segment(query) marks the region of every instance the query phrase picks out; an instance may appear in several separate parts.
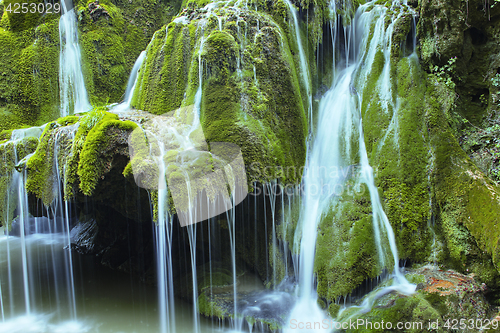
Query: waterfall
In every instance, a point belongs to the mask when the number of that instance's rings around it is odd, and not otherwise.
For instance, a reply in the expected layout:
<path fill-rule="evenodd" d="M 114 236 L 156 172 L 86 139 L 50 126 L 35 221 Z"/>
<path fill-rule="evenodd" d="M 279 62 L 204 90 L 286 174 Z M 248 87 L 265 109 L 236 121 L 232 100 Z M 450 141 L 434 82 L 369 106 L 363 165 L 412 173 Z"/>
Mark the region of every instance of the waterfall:
<path fill-rule="evenodd" d="M 111 111 L 117 112 L 121 112 L 130 110 L 133 97 L 138 78 L 138 74 L 144 60 L 146 56 L 146 51 L 142 51 L 139 56 L 136 60 L 133 67 L 128 80 L 124 98 L 123 102 L 113 107 Z"/>
<path fill-rule="evenodd" d="M 25 222 L 29 219 L 28 206 L 28 198 L 25 186 L 26 174 L 25 170 L 20 171 L 12 170 L 9 189 L 7 190 L 6 207 L 10 205 L 11 201 L 9 197 L 10 193 L 17 193 L 17 197 L 14 203 L 17 207 L 18 216 L 17 221 L 19 223 L 20 241 L 22 269 L 22 279 L 25 307 L 25 312 L 28 316 L 31 314 L 32 306 L 30 287 L 29 256 L 29 247 L 26 241 L 26 230 L 28 227 Z M 21 143 L 25 139 L 29 137 L 34 137 L 39 138 L 41 135 L 45 126 L 31 128 L 14 130 L 9 141 L 3 144 L 5 146 L 12 144 L 14 154 L 14 164 L 17 165 L 21 162 L 16 147 L 17 143 Z M 7 242 L 7 258 L 9 274 L 8 273 L 9 296 L 11 303 L 11 313 L 13 310 L 13 302 L 12 287 L 13 281 L 11 275 L 11 267 L 10 244 L 9 239 Z M 14 217 L 9 214 L 9 208 L 7 208 L 6 221 L 11 221 Z M 23 158 L 26 160 L 32 155 L 29 155 Z M 10 234 L 7 228 L 6 233 Z M 2 306 L 2 313 L 4 312 Z"/>
<path fill-rule="evenodd" d="M 78 34 L 76 16 L 74 9 L 67 10 L 66 1 L 62 1 L 62 14 L 59 23 L 59 37 L 60 43 L 59 66 L 60 105 L 60 116 L 66 116 L 75 113 L 89 111 L 91 108 L 88 97 L 82 72 L 81 52 L 78 40 Z M 71 2 L 68 3 L 73 7 Z"/>
<path fill-rule="evenodd" d="M 203 49 L 205 38 L 202 36 L 200 40 L 200 45 L 198 53 L 198 75 L 199 81 L 197 90 L 195 95 L 194 108 L 194 117 L 192 126 L 192 130 L 196 129 L 200 126 L 201 106 L 202 97 L 203 75 L 203 66 L 201 56 Z"/>
<path fill-rule="evenodd" d="M 47 331 L 58 330 L 79 332 L 87 330 L 81 322 L 76 322 L 76 299 L 75 295 L 72 254 L 69 250 L 71 221 L 69 202 L 64 200 L 64 187 L 65 168 L 58 163 L 65 160 L 60 145 L 67 147 L 66 142 L 73 140 L 78 125 L 73 125 L 54 129 L 55 135 L 49 142 L 54 152 L 51 191 L 54 196 L 54 201 L 43 209 L 49 216 L 33 217 L 28 210 L 28 194 L 26 188 L 27 173 L 25 166 L 33 154 L 29 154 L 20 159 L 20 154 L 17 150 L 17 144 L 23 145 L 29 140 L 40 137 L 46 125 L 26 129 L 14 130 L 9 141 L 2 145 L 12 145 L 16 167 L 10 176 L 10 182 L 5 203 L 8 208 L 11 204 L 16 205 L 17 218 L 11 217 L 9 208 L 4 221 L 11 221 L 12 232 L 6 226 L 5 236 L 1 236 L 0 249 L 3 258 L 2 265 L 6 265 L 7 279 L 3 280 L 4 274 L 0 277 L 10 293 L 1 295 L 10 299 L 10 313 L 5 313 L 5 321 L 0 324 L 0 331 L 26 330 Z M 20 301 L 21 294 L 24 302 L 24 312 L 14 305 Z M 49 323 L 53 316 L 57 318 L 58 324 Z M 52 311 L 54 315 L 44 314 L 40 311 Z M 11 237 L 13 233 L 20 237 Z M 19 274 L 22 278 L 14 279 Z"/>
<path fill-rule="evenodd" d="M 31 303 L 30 296 L 31 296 L 29 284 L 28 269 L 27 247 L 26 243 L 25 226 L 25 222 L 28 215 L 27 193 L 26 192 L 24 179 L 26 178 L 25 170 L 22 173 L 13 178 L 16 183 L 17 181 L 18 193 L 18 206 L 20 226 L 21 251 L 23 278 L 24 293 L 26 312 L 28 316 L 31 314 Z"/>
<path fill-rule="evenodd" d="M 175 309 L 173 301 L 174 294 L 173 281 L 172 256 L 172 232 L 173 222 L 169 214 L 168 206 L 167 187 L 165 176 L 165 164 L 164 160 L 165 152 L 163 145 L 159 145 L 160 152 L 157 162 L 159 166 L 158 197 L 158 221 L 155 227 L 155 242 L 157 258 L 158 296 L 159 303 L 160 333 L 175 332 Z"/>
<path fill-rule="evenodd" d="M 309 130 L 310 135 L 313 127 L 313 117 L 312 110 L 313 112 L 312 101 L 312 95 L 311 91 L 309 73 L 309 69 L 306 56 L 303 48 L 302 41 L 300 34 L 300 29 L 297 16 L 297 11 L 290 2 L 289 0 L 285 0 L 285 1 L 293 18 L 295 37 L 299 52 L 300 64 L 301 75 L 306 89 L 307 98 L 308 102 L 308 116 Z"/>
<path fill-rule="evenodd" d="M 387 8 L 380 6 L 375 6 L 368 12 L 369 5 L 361 5 L 350 25 L 342 28 L 335 25 L 335 29 L 344 29 L 345 42 L 346 58 L 337 64 L 333 85 L 320 101 L 318 119 L 318 126 L 311 148 L 308 152 L 306 169 L 303 176 L 304 191 L 299 223 L 297 227 L 295 244 L 300 243 L 299 268 L 299 300 L 290 318 L 312 322 L 322 322 L 324 315 L 317 305 L 314 289 L 314 273 L 315 251 L 318 225 L 325 212 L 337 202 L 336 188 L 343 188 L 346 179 L 341 176 L 333 177 L 322 171 L 332 169 L 343 170 L 359 161 L 362 172 L 357 182 L 365 184 L 369 190 L 373 214 L 374 236 L 382 266 L 386 264 L 384 260 L 384 250 L 392 253 L 394 263 L 393 270 L 394 281 L 390 289 L 410 294 L 415 290 L 415 286 L 408 283 L 398 267 L 399 259 L 393 231 L 382 206 L 373 176 L 373 171 L 369 163 L 364 141 L 360 109 L 362 96 L 356 92 L 363 92 L 363 86 L 370 71 L 377 51 L 381 50 L 386 57 L 390 57 L 390 43 L 393 23 L 386 29 L 385 24 Z M 391 89 L 389 80 L 390 60 L 386 62 L 380 81 L 380 98 L 384 104 L 393 104 Z M 376 26 L 370 39 L 366 34 L 372 25 Z M 372 302 L 363 305 L 363 309 L 368 310 Z M 359 40 L 361 45 L 352 45 Z M 387 238 L 387 244 L 383 239 L 384 234 Z"/>

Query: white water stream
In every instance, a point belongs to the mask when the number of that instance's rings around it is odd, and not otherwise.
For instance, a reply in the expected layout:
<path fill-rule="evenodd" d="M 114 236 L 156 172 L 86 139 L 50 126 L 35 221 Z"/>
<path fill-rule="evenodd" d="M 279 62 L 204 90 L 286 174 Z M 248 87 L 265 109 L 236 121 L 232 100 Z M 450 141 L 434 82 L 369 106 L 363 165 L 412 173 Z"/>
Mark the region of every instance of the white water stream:
<path fill-rule="evenodd" d="M 124 98 L 123 102 L 111 108 L 113 112 L 122 112 L 131 110 L 131 105 L 135 89 L 137 84 L 138 76 L 139 71 L 146 57 L 146 51 L 142 51 L 139 56 L 136 60 L 133 67 L 128 80 Z"/>
<path fill-rule="evenodd" d="M 59 23 L 60 54 L 59 57 L 59 75 L 60 97 L 60 116 L 66 116 L 75 113 L 89 111 L 91 107 L 85 85 L 82 69 L 81 52 L 78 38 L 78 34 L 75 10 L 70 2 L 71 9 L 67 11 L 66 1 L 62 1 L 62 14 Z"/>
<path fill-rule="evenodd" d="M 332 87 L 322 98 L 319 106 L 318 125 L 311 148 L 308 152 L 306 169 L 303 176 L 304 192 L 299 224 L 295 236 L 295 245 L 300 244 L 299 267 L 299 300 L 289 319 L 301 322 L 322 322 L 326 317 L 317 304 L 314 283 L 314 273 L 315 251 L 318 225 L 324 215 L 336 200 L 335 188 L 343 188 L 344 179 L 340 176 L 331 178 L 325 170 L 343 170 L 358 162 L 362 171 L 357 181 L 368 186 L 372 206 L 374 235 L 382 268 L 387 266 L 384 257 L 385 250 L 392 254 L 393 266 L 393 285 L 388 288 L 407 294 L 413 293 L 416 286 L 409 284 L 399 269 L 399 259 L 393 230 L 382 207 L 365 148 L 360 107 L 363 96 L 357 92 L 362 92 L 374 62 L 376 51 L 382 51 L 387 60 L 379 81 L 379 91 L 381 100 L 386 106 L 390 103 L 394 104 L 389 80 L 390 62 L 389 61 L 393 22 L 386 30 L 385 23 L 387 8 L 368 4 L 360 7 L 350 26 L 339 28 L 344 31 L 335 31 L 334 36 L 342 33 L 345 37 L 345 47 L 347 57 L 336 65 Z M 373 301 L 371 297 L 362 306 L 363 311 L 368 311 Z M 372 25 L 376 25 L 371 37 L 367 33 Z M 287 332 L 297 332 L 296 328 L 285 330 Z M 339 29 L 336 24 L 334 29 Z"/>
<path fill-rule="evenodd" d="M 305 52 L 303 47 L 302 40 L 300 33 L 300 27 L 298 21 L 297 14 L 297 10 L 293 6 L 289 0 L 285 0 L 285 4 L 286 3 L 293 18 L 294 30 L 297 46 L 299 51 L 300 67 L 301 74 L 306 90 L 308 104 L 307 106 L 309 130 L 310 134 L 312 134 L 311 132 L 314 124 L 313 115 L 312 96 L 311 87 L 308 64 Z"/>

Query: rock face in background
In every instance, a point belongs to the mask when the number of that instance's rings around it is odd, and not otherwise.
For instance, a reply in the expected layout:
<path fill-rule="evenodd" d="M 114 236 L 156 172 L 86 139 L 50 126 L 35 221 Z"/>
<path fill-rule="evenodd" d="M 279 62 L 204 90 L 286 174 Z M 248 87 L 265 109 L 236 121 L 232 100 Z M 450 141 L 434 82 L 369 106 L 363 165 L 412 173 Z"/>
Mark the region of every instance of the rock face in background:
<path fill-rule="evenodd" d="M 446 251 L 456 268 L 470 266 L 491 285 L 497 285 L 492 278 L 496 274 L 484 256 L 485 252 L 491 256 L 495 267 L 499 269 L 499 231 L 497 225 L 500 200 L 498 186 L 498 134 L 498 85 L 497 81 L 499 44 L 498 23 L 500 8 L 499 2 L 467 1 L 454 2 L 448 1 L 423 1 L 419 3 L 420 18 L 418 27 L 422 68 L 430 74 L 427 81 L 433 91 L 425 96 L 432 96 L 441 106 L 441 111 L 428 120 L 432 128 L 436 124 L 440 130 L 430 132 L 433 144 L 435 160 L 433 171 L 434 189 L 436 205 L 433 210 Z"/>
<path fill-rule="evenodd" d="M 461 272 L 472 272 L 493 291 L 489 299 L 496 301 L 500 278 L 500 229 L 497 225 L 500 209 L 500 122 L 498 114 L 500 83 L 499 2 L 438 0 L 409 1 L 418 18 L 417 31 L 418 60 L 407 57 L 413 50 L 408 36 L 413 30 L 410 8 L 395 22 L 390 59 L 391 90 L 398 99 L 398 109 L 387 113 L 382 110 L 376 83 L 387 60 L 379 57 L 363 95 L 374 97 L 362 102 L 364 137 L 386 212 L 394 230 L 401 259 L 418 264 L 432 261 Z M 276 178 L 293 185 L 300 181 L 299 168 L 306 162 L 307 98 L 291 19 L 284 1 L 258 1 L 243 11 L 229 8 L 203 9 L 210 1 L 101 0 L 76 2 L 86 84 L 92 104 L 103 105 L 121 100 L 131 67 L 141 51 L 147 48 L 147 57 L 140 72 L 132 106 L 158 115 L 194 104 L 202 70 L 201 122 L 208 142 L 229 141 L 241 146 L 251 186 L 253 181 L 266 182 Z M 54 158 L 66 167 L 65 198 L 73 198 L 82 223 L 76 242 L 80 252 L 100 255 L 105 265 L 141 274 L 146 281 L 151 277 L 153 248 L 148 192 L 138 189 L 126 167 L 129 159 L 126 138 L 142 119 L 120 119 L 115 115 L 96 110 L 81 117 L 68 117 L 48 124 L 39 143 L 30 141 L 17 148 L 22 156 L 35 152 L 27 165 L 29 190 L 33 204 L 53 202 Z M 34 16 L 21 22 L 4 12 L 0 24 L 0 129 L 45 123 L 58 117 L 58 70 L 59 41 L 57 18 Z M 345 195 L 341 214 L 327 214 L 319 226 L 316 263 L 319 302 L 334 315 L 338 309 L 335 302 L 382 272 L 375 262 L 369 197 L 352 198 Z M 247 199 L 238 214 L 239 261 L 270 285 L 273 269 L 282 277 L 286 273 L 281 258 L 272 258 L 270 212 L 264 213 L 263 201 L 269 206 L 269 198 Z M 328 9 L 325 1 L 295 1 L 301 8 L 299 15 L 313 93 L 319 99 L 331 82 L 332 54 Z M 424 296 L 410 300 L 389 296 L 379 308 L 406 309 L 409 319 L 431 304 L 427 319 L 442 316 L 443 301 Z M 220 217 L 210 225 L 222 236 L 214 261 L 228 261 L 227 221 Z M 289 229 L 278 225 L 278 238 L 292 243 L 300 203 L 296 199 L 288 213 Z M 200 266 L 206 264 L 209 234 L 204 224 L 197 226 L 200 237 Z M 62 156 L 53 156 L 55 139 L 78 121 L 73 138 L 60 141 Z M 7 191 L 6 180 L 15 167 L 10 163 L 0 170 L 0 199 Z M 180 237 L 175 246 L 185 256 L 187 243 L 181 228 L 174 230 Z M 0 152 L 6 160 L 12 157 L 13 146 L 0 146 Z M 294 173 L 276 173 L 277 167 L 298 170 Z M 389 310 L 381 310 L 374 315 L 385 318 Z M 10 132 L 4 131 L 0 140 L 8 139 Z M 204 307 L 205 314 L 213 314 L 213 309 Z M 339 6 L 346 15 L 353 10 Z M 189 274 L 188 266 L 178 274 Z"/>

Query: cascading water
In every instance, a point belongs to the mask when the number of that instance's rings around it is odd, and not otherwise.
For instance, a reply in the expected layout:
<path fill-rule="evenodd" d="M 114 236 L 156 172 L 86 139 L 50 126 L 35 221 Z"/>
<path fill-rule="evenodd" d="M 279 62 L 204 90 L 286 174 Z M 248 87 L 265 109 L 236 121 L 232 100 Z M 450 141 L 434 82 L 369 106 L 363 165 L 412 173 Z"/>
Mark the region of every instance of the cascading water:
<path fill-rule="evenodd" d="M 114 112 L 121 112 L 130 110 L 133 97 L 137 82 L 138 76 L 139 71 L 146 56 L 146 51 L 142 51 L 139 56 L 136 60 L 133 67 L 129 77 L 127 85 L 123 102 L 113 107 L 112 110 Z"/>
<path fill-rule="evenodd" d="M 311 134 L 314 122 L 313 119 L 313 115 L 312 96 L 310 83 L 309 70 L 307 59 L 303 48 L 302 41 L 300 34 L 300 29 L 297 16 L 297 10 L 293 6 L 289 0 L 285 0 L 285 4 L 286 3 L 293 18 L 294 28 L 297 46 L 299 50 L 299 54 L 301 75 L 305 86 L 306 90 L 308 105 L 308 121 L 310 134 Z"/>
<path fill-rule="evenodd" d="M 360 7 L 350 26 L 342 27 L 345 40 L 346 59 L 337 64 L 332 87 L 320 101 L 318 119 L 318 128 L 308 153 L 306 169 L 303 176 L 304 190 L 300 218 L 295 237 L 295 245 L 300 243 L 299 270 L 299 300 L 290 317 L 298 321 L 315 322 L 322 322 L 324 315 L 317 305 L 314 289 L 314 273 L 315 251 L 318 224 L 326 211 L 336 204 L 336 188 L 342 188 L 346 179 L 341 175 L 333 177 L 325 170 L 344 170 L 359 162 L 362 172 L 356 182 L 364 184 L 368 187 L 372 206 L 374 235 L 382 268 L 387 265 L 383 252 L 387 250 L 392 253 L 394 282 L 390 289 L 409 294 L 415 291 L 415 286 L 408 283 L 399 269 L 399 260 L 393 231 L 382 207 L 365 148 L 360 109 L 363 88 L 372 66 L 377 51 L 382 51 L 385 56 L 390 56 L 390 43 L 393 22 L 386 30 L 385 24 L 387 8 L 368 4 Z M 390 61 L 387 61 L 379 82 L 381 98 L 385 103 L 393 103 L 389 80 Z M 372 24 L 376 26 L 370 39 L 366 34 Z M 366 302 L 362 307 L 367 311 L 371 305 Z M 356 45 L 359 40 L 362 44 Z M 334 36 L 339 33 L 335 31 Z"/>
<path fill-rule="evenodd" d="M 319 107 L 317 130 L 311 138 L 303 180 L 304 188 L 300 218 L 295 235 L 294 251 L 299 254 L 293 264 L 299 283 L 299 299 L 291 315 L 294 319 L 319 322 L 326 318 L 324 312 L 318 307 L 314 287 L 315 248 L 318 225 L 327 210 L 337 203 L 335 190 L 346 182 L 346 176 L 330 177 L 321 171 L 333 167 L 343 170 L 358 163 L 362 171 L 355 182 L 367 185 L 372 203 L 374 235 L 382 268 L 393 264 L 394 284 L 378 294 L 393 290 L 409 294 L 415 289 L 405 279 L 398 266 L 399 260 L 393 231 L 382 207 L 365 147 L 360 112 L 363 88 L 372 66 L 377 52 L 381 50 L 386 61 L 380 77 L 380 99 L 386 108 L 394 109 L 394 128 L 397 128 L 397 103 L 392 96 L 390 80 L 390 53 L 393 22 L 386 27 L 387 10 L 384 6 L 363 5 L 349 26 L 341 27 L 336 20 L 332 25 L 332 41 L 335 47 L 342 34 L 346 59 L 334 59 L 334 77 L 331 89 L 322 98 Z M 173 116 L 157 123 L 155 128 L 144 126 L 143 130 L 149 140 L 149 152 L 158 168 L 157 186 L 151 190 L 157 191 L 156 208 L 157 221 L 154 227 L 158 289 L 154 290 L 159 320 L 158 328 L 152 325 L 151 331 L 170 332 L 181 331 L 179 320 L 180 307 L 174 299 L 181 292 L 174 289 L 174 223 L 178 222 L 171 213 L 173 208 L 169 204 L 171 187 L 169 181 L 172 156 L 176 156 L 172 164 L 179 169 L 187 188 L 186 201 L 198 204 L 189 168 L 208 156 L 208 149 L 195 140 L 200 123 L 203 88 L 203 68 L 202 53 L 205 37 L 200 37 L 197 56 L 199 79 L 193 106 L 180 108 Z M 198 263 L 204 236 L 203 228 L 208 227 L 208 257 L 212 258 L 213 244 L 218 242 L 221 235 L 212 231 L 221 223 L 228 232 L 230 254 L 222 258 L 230 259 L 232 284 L 227 293 L 232 300 L 231 329 L 241 331 L 244 327 L 244 315 L 250 317 L 270 304 L 278 304 L 277 297 L 289 304 L 292 296 L 284 292 L 269 292 L 252 300 L 252 304 L 241 306 L 237 270 L 237 228 L 238 218 L 235 208 L 235 196 L 232 192 L 232 204 L 225 203 L 225 220 L 210 219 L 197 227 L 194 223 L 199 220 L 198 211 L 190 205 L 187 214 L 189 222 L 185 230 L 187 237 L 186 258 L 192 295 L 190 299 L 193 303 L 183 331 L 203 332 L 209 329 L 200 316 L 199 295 L 204 292 L 199 285 L 201 273 Z M 44 209 L 55 219 L 59 216 L 61 225 L 55 227 L 60 236 L 50 236 L 49 258 L 62 257 L 60 261 L 53 260 L 50 267 L 54 272 L 54 286 L 50 285 L 56 300 L 67 299 L 67 303 L 50 308 L 59 314 L 58 322 L 77 319 L 78 299 L 86 299 L 87 295 L 78 293 L 74 286 L 79 277 L 74 271 L 73 264 L 75 260 L 70 251 L 61 251 L 62 247 L 70 245 L 71 207 L 64 194 L 66 171 L 58 158 L 63 141 L 73 141 L 77 125 L 63 126 L 54 138 L 54 202 Z M 287 254 L 287 229 L 276 225 L 280 207 L 283 226 L 293 204 L 289 195 L 287 206 L 284 197 L 278 198 L 274 189 L 279 183 L 263 184 L 264 191 L 269 194 L 258 201 L 264 212 L 264 233 L 257 234 L 257 199 L 255 199 L 255 234 L 249 238 L 265 238 L 266 256 L 261 258 L 265 266 L 263 276 L 275 290 L 279 290 L 280 251 Z M 68 10 L 61 19 L 61 110 L 66 114 L 88 110 L 89 106 L 83 80 L 74 12 Z M 24 233 L 26 221 L 30 220 L 25 184 L 26 174 L 15 172 L 22 234 L 18 244 L 8 238 L 6 243 L 20 248 L 22 287 L 26 314 L 36 313 L 40 294 L 33 285 L 30 243 L 33 239 Z M 312 129 L 312 98 L 307 60 L 302 44 L 297 14 L 290 1 L 285 0 L 292 15 L 299 52 L 301 76 L 305 84 L 308 102 L 309 123 Z M 129 110 L 139 71 L 146 55 L 143 51 L 135 63 L 128 82 L 124 102 L 114 107 L 111 111 Z M 14 309 L 12 298 L 4 297 L 15 290 L 9 281 L 9 288 L 0 288 L 0 304 L 3 317 L 9 318 L 7 298 Z M 217 16 L 218 30 L 223 30 L 226 23 L 216 10 L 234 10 L 239 5 L 223 7 L 207 6 L 208 15 Z M 210 296 L 214 295 L 213 266 L 209 262 Z M 364 311 L 371 307 L 375 296 L 367 298 L 360 308 Z M 2 273 L 1 281 L 12 280 L 9 263 L 9 273 Z M 286 276 L 290 264 L 285 254 L 283 263 Z M 249 322 L 248 330 L 266 329 Z M 360 38 L 374 25 L 373 36 Z M 53 331 L 59 328 L 45 324 L 43 331 Z M 178 119 L 190 120 L 181 126 L 174 124 Z M 188 20 L 185 16 L 173 21 L 180 24 Z M 256 69 L 253 65 L 253 80 L 258 84 Z M 7 260 L 12 260 L 7 246 Z M 388 259 L 385 253 L 391 253 L 392 257 Z M 255 247 L 255 258 L 259 249 Z"/>
<path fill-rule="evenodd" d="M 59 23 L 60 55 L 59 53 L 59 75 L 60 97 L 60 116 L 66 116 L 75 113 L 88 111 L 91 109 L 82 71 L 81 51 L 78 40 L 78 34 L 76 16 L 73 8 L 66 8 L 66 1 L 62 1 L 62 14 Z M 71 0 L 68 4 L 72 7 Z"/>
<path fill-rule="evenodd" d="M 34 217 L 29 214 L 28 207 L 28 197 L 26 189 L 26 182 L 27 176 L 25 166 L 27 162 L 33 154 L 29 154 L 19 159 L 16 147 L 26 145 L 28 140 L 35 140 L 40 137 L 45 126 L 13 131 L 11 138 L 4 146 L 12 146 L 17 170 L 12 170 L 9 187 L 6 200 L 7 214 L 4 221 L 12 221 L 10 229 L 5 227 L 5 235 L 0 238 L 0 250 L 6 261 L 2 261 L 2 265 L 7 265 L 7 280 L 3 268 L 0 280 L 7 282 L 9 294 L 1 297 L 8 297 L 10 305 L 10 312 L 5 315 L 5 321 L 0 324 L 0 330 L 6 330 L 12 332 L 19 330 L 34 329 L 38 332 L 55 329 L 71 330 L 75 332 L 86 331 L 83 324 L 76 322 L 76 309 L 72 257 L 71 252 L 62 249 L 70 244 L 69 233 L 68 203 L 62 200 L 63 191 L 59 184 L 58 147 L 54 145 L 54 176 L 58 181 L 53 182 L 55 186 L 51 191 L 60 198 L 45 210 L 53 211 L 52 217 Z M 70 126 L 61 131 L 62 136 L 71 136 L 75 129 Z M 15 304 L 19 302 L 20 293 L 24 298 L 24 314 Z M 10 215 L 11 211 L 8 207 L 12 204 L 16 205 L 17 219 Z M 17 280 L 12 278 L 20 269 L 22 273 L 22 280 Z M 42 314 L 49 309 L 58 315 L 47 315 Z M 11 201 L 10 195 L 17 195 L 17 200 Z M 56 316 L 59 323 L 49 323 Z M 11 232 L 20 238 L 10 237 Z M 62 211 L 64 215 L 56 214 Z M 20 260 L 21 266 L 16 265 Z"/>

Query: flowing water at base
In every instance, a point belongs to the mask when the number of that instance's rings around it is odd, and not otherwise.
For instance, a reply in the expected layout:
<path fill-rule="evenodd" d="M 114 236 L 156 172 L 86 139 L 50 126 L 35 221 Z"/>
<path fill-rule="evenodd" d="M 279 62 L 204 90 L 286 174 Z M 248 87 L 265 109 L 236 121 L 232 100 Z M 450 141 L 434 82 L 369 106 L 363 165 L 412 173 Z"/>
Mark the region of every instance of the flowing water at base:
<path fill-rule="evenodd" d="M 67 288 L 61 285 L 67 282 L 58 278 L 64 274 L 65 260 L 65 234 L 37 234 L 26 236 L 27 254 L 30 265 L 29 273 L 30 277 L 31 314 L 27 316 L 25 305 L 22 277 L 21 238 L 4 236 L 4 228 L 0 228 L 0 279 L 2 286 L 5 321 L 0 322 L 0 332 L 19 333 L 34 332 L 38 333 L 119 332 L 159 332 L 158 305 L 158 293 L 157 288 L 147 285 L 126 273 L 110 269 L 101 265 L 96 257 L 73 254 L 73 265 L 74 269 L 77 319 L 72 319 L 70 306 L 60 306 L 61 300 L 67 299 Z M 176 299 L 175 304 L 176 332 L 194 332 L 192 306 Z M 223 326 L 200 317 L 199 326 L 201 332 L 221 332 L 226 331 Z M 11 266 L 11 297 L 8 292 L 9 271 L 7 263 L 7 246 L 9 246 Z"/>

